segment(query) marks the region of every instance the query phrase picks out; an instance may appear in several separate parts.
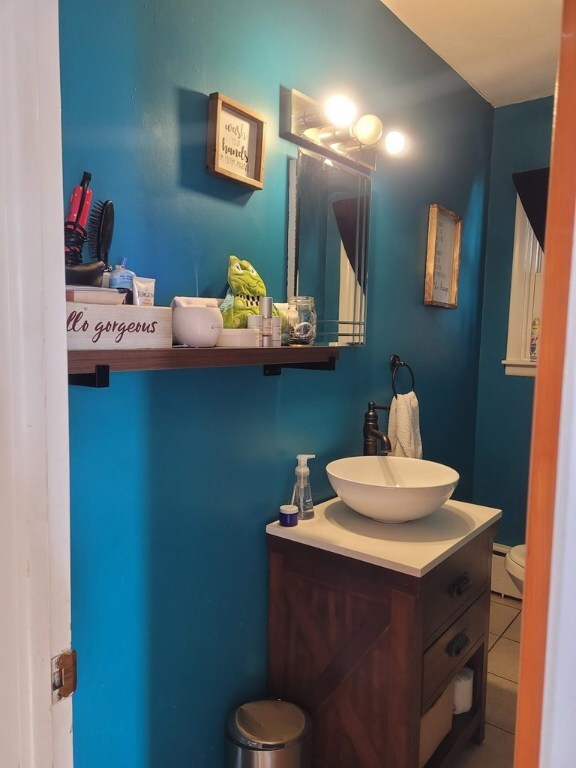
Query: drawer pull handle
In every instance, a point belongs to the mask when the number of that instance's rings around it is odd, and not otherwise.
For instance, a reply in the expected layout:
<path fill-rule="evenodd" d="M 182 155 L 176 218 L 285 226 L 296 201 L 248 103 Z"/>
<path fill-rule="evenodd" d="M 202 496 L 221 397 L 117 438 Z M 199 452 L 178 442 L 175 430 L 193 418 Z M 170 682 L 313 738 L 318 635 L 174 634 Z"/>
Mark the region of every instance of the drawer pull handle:
<path fill-rule="evenodd" d="M 452 584 L 449 589 L 449 592 L 452 597 L 459 597 L 465 592 L 472 587 L 472 582 L 468 574 L 469 573 L 465 573 Z"/>
<path fill-rule="evenodd" d="M 466 632 L 461 632 L 454 637 L 447 646 L 446 651 L 450 657 L 456 657 L 460 655 L 470 643 L 470 640 Z"/>

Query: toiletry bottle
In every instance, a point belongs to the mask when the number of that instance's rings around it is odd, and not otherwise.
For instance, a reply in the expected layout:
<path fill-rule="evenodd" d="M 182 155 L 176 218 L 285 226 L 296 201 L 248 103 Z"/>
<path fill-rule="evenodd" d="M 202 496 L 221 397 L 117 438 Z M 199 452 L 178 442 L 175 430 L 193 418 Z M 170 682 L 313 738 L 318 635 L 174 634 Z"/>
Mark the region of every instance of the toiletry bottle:
<path fill-rule="evenodd" d="M 298 506 L 291 504 L 280 506 L 279 515 L 279 522 L 281 526 L 286 527 L 295 527 L 298 523 Z"/>
<path fill-rule="evenodd" d="M 262 330 L 261 343 L 263 347 L 273 347 L 272 326 L 273 302 L 272 297 L 266 296 L 260 296 L 259 303 L 260 314 L 262 318 Z"/>
<path fill-rule="evenodd" d="M 282 343 L 282 319 L 279 315 L 272 317 L 272 347 L 280 347 Z"/>
<path fill-rule="evenodd" d="M 259 313 L 258 315 L 249 315 L 247 319 L 247 327 L 250 329 L 256 329 L 258 332 L 258 346 L 262 347 L 262 317 Z"/>
<path fill-rule="evenodd" d="M 127 303 L 132 303 L 133 289 L 133 280 L 136 275 L 134 272 L 125 267 L 126 262 L 126 258 L 122 258 L 122 263 L 116 266 L 110 275 L 109 282 L 110 288 L 115 288 L 128 294 L 128 298 Z"/>
<path fill-rule="evenodd" d="M 310 472 L 307 462 L 308 459 L 315 458 L 315 455 L 307 455 L 299 454 L 297 456 L 298 464 L 295 470 L 296 481 L 295 481 L 291 504 L 298 506 L 298 519 L 303 520 L 313 519 L 314 515 L 314 510 L 309 476 Z"/>

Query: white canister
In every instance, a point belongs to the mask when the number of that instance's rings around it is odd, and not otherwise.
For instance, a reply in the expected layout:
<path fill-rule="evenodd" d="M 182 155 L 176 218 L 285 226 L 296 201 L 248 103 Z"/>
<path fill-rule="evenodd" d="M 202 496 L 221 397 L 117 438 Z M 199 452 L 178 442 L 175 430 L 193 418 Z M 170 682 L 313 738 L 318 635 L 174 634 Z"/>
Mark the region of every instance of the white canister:
<path fill-rule="evenodd" d="M 222 315 L 219 308 L 211 306 L 174 306 L 172 314 L 173 335 L 177 342 L 192 347 L 211 347 L 215 346 L 222 331 L 223 325 Z"/>

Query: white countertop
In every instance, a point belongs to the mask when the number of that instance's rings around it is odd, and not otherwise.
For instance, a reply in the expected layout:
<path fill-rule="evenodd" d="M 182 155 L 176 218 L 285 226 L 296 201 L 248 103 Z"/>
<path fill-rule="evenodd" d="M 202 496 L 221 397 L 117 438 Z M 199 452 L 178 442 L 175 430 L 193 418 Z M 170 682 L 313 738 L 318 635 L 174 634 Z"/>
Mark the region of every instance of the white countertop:
<path fill-rule="evenodd" d="M 295 527 L 283 527 L 277 522 L 270 523 L 265 529 L 268 534 L 349 557 L 417 577 L 421 577 L 501 517 L 501 510 L 450 499 L 442 508 L 422 519 L 404 523 L 390 524 L 374 521 L 355 512 L 337 497 L 315 506 L 315 517 L 307 521 L 300 521 Z"/>

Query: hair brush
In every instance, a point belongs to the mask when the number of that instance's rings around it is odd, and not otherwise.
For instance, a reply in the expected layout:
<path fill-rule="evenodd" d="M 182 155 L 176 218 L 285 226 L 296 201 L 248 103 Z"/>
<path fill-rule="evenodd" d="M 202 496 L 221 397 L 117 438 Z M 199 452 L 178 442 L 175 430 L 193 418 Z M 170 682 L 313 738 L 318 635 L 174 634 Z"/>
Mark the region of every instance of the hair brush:
<path fill-rule="evenodd" d="M 98 201 L 93 205 L 88 224 L 88 233 L 87 240 L 91 258 L 108 266 L 109 260 L 109 255 L 114 227 L 114 206 L 111 200 Z"/>

